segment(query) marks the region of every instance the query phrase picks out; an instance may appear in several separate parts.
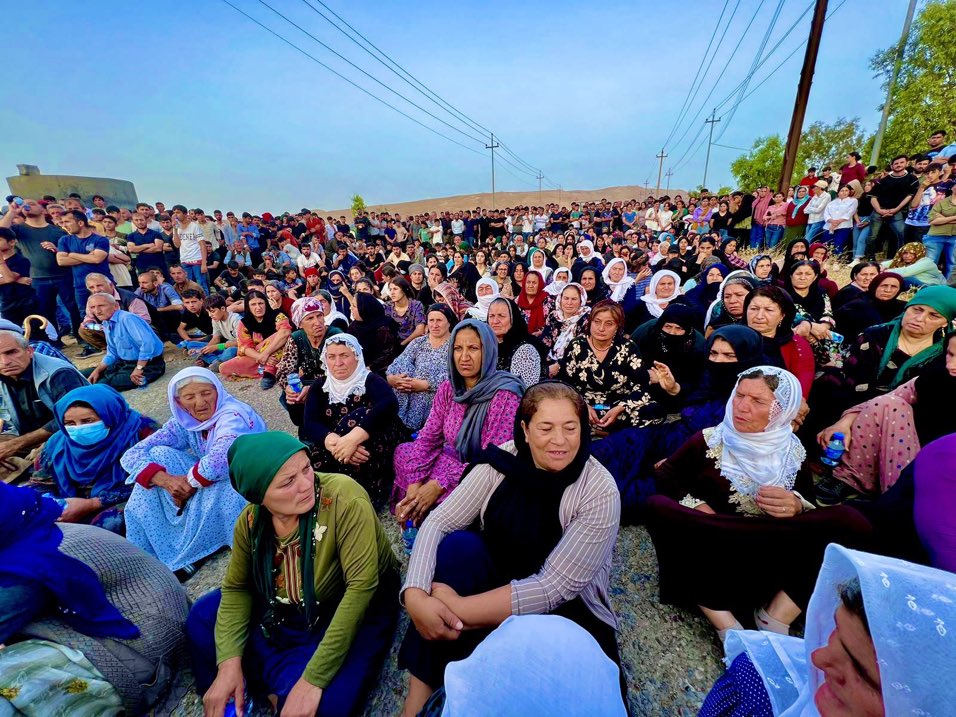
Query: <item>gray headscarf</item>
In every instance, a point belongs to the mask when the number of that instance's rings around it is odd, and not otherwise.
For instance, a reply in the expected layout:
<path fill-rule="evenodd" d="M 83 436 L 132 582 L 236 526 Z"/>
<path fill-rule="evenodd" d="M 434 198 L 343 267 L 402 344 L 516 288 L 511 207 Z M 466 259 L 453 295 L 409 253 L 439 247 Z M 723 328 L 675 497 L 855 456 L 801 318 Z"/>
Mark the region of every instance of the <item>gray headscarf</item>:
<path fill-rule="evenodd" d="M 496 369 L 498 348 L 496 336 L 488 324 L 474 319 L 467 319 L 457 324 L 451 332 L 450 345 L 454 346 L 456 335 L 464 328 L 470 328 L 478 333 L 482 346 L 482 363 L 477 385 L 468 390 L 455 366 L 453 349 L 448 352 L 449 375 L 454 394 L 453 400 L 466 406 L 465 416 L 457 436 L 455 446 L 460 460 L 467 463 L 475 460 L 481 451 L 481 434 L 493 397 L 501 390 L 513 392 L 520 398 L 526 389 L 521 379 L 509 372 Z"/>

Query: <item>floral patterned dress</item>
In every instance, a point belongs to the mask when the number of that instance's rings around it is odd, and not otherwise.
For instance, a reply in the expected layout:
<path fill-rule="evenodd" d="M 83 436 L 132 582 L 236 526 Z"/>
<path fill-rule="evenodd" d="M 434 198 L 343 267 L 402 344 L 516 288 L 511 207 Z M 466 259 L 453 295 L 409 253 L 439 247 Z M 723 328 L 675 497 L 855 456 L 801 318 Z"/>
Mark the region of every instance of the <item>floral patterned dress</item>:
<path fill-rule="evenodd" d="M 636 345 L 628 339 L 616 338 L 609 349 L 603 361 L 599 361 L 586 337 L 580 336 L 571 341 L 565 352 L 558 378 L 576 388 L 584 397 L 589 406 L 602 405 L 613 407 L 621 404 L 624 408 L 611 430 L 657 424 L 664 420 L 663 412 L 648 391 L 649 377 Z"/>
<path fill-rule="evenodd" d="M 422 379 L 428 382 L 429 388 L 425 391 L 414 392 L 394 391 L 399 404 L 399 416 L 410 430 L 417 431 L 424 425 L 428 417 L 437 388 L 448 376 L 448 361 L 449 343 L 447 339 L 439 348 L 433 348 L 427 335 L 414 339 L 392 363 L 387 370 L 387 375 L 399 375 L 404 374 L 417 379 Z"/>
<path fill-rule="evenodd" d="M 399 315 L 393 303 L 389 303 L 385 305 L 385 313 L 396 322 L 398 329 L 397 331 L 400 341 L 405 341 L 415 330 L 417 326 L 426 324 L 426 319 L 423 305 L 420 301 L 412 299 L 409 303 L 404 314 Z"/>

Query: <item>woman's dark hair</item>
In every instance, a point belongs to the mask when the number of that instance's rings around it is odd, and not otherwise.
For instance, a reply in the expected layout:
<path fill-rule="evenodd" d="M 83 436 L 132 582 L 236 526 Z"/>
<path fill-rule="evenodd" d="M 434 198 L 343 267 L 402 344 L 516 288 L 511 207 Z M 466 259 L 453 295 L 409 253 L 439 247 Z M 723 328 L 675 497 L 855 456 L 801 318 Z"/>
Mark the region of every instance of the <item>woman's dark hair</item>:
<path fill-rule="evenodd" d="M 537 412 L 542 402 L 546 400 L 567 400 L 574 406 L 583 430 L 588 426 L 588 406 L 581 394 L 571 386 L 563 382 L 554 380 L 547 380 L 534 385 L 526 390 L 517 410 L 516 425 L 528 425 Z"/>
<path fill-rule="evenodd" d="M 878 273 L 881 269 L 881 265 L 876 262 L 864 261 L 866 262 L 861 262 L 853 266 L 850 272 L 851 281 L 856 279 L 859 274 L 863 269 L 868 267 L 877 269 Z"/>
<path fill-rule="evenodd" d="M 433 268 L 438 268 L 442 275 L 443 279 L 447 279 L 448 273 L 447 266 L 442 262 L 440 261 L 427 269 L 426 274 L 427 277 L 427 271 L 429 271 Z"/>
<path fill-rule="evenodd" d="M 376 297 L 378 296 L 379 292 L 377 285 L 368 277 L 364 276 L 355 281 L 355 285 L 356 289 L 361 284 L 365 284 L 369 286 L 371 290 L 371 294 Z"/>
<path fill-rule="evenodd" d="M 397 271 L 393 265 L 389 262 L 385 262 L 381 268 L 381 273 L 386 279 L 390 279 L 397 275 Z"/>
<path fill-rule="evenodd" d="M 869 634 L 870 630 L 866 613 L 861 586 L 858 578 L 854 578 L 839 585 L 837 589 L 842 605 L 852 614 L 858 617 L 865 628 Z"/>
<path fill-rule="evenodd" d="M 415 293 L 408 280 L 402 276 L 395 276 L 390 282 L 390 286 L 398 286 L 405 295 L 410 300 L 415 298 Z"/>
<path fill-rule="evenodd" d="M 619 330 L 625 326 L 625 314 L 620 305 L 612 300 L 606 299 L 599 302 L 592 308 L 591 315 L 592 322 L 599 313 L 610 313 L 613 319 L 617 325 Z"/>
<path fill-rule="evenodd" d="M 815 275 L 819 277 L 821 273 L 821 269 L 818 263 L 814 260 L 808 260 L 801 260 L 794 263 L 789 267 L 787 275 L 788 278 L 792 276 L 797 269 L 804 266 L 808 266 L 813 270 Z"/>
<path fill-rule="evenodd" d="M 785 290 L 773 285 L 758 286 L 746 296 L 744 303 L 744 317 L 746 317 L 750 304 L 754 298 L 759 297 L 768 298 L 780 307 L 784 316 L 781 326 L 790 329 L 796 316 L 796 308 L 793 300 Z"/>

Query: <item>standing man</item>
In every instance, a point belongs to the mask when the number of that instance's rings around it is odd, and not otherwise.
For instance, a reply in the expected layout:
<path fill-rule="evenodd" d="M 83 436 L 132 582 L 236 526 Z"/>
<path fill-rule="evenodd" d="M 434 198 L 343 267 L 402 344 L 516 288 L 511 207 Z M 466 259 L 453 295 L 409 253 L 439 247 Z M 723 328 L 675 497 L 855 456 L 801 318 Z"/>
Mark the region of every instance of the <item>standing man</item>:
<path fill-rule="evenodd" d="M 75 301 L 72 274 L 70 270 L 59 265 L 56 257 L 58 240 L 65 233 L 61 228 L 46 221 L 44 208 L 37 200 L 25 199 L 22 207 L 10 202 L 8 210 L 0 219 L 0 227 L 11 229 L 16 237 L 18 249 L 30 263 L 30 277 L 33 281 L 32 286 L 37 298 L 40 313 L 54 326 L 59 326 L 56 315 L 57 297 L 60 297 L 69 314 L 73 334 L 78 337 L 81 317 Z M 23 217 L 23 223 L 13 223 L 14 217 Z"/>
<path fill-rule="evenodd" d="M 37 303 L 36 296 L 31 286 L 30 271 L 30 264 L 26 257 L 16 251 L 16 237 L 13 231 L 7 228 L 0 228 L 0 312 L 4 318 L 21 327 L 26 317 L 37 312 Z"/>
<path fill-rule="evenodd" d="M 188 212 L 184 205 L 174 205 L 173 210 L 173 243 L 179 250 L 179 258 L 190 280 L 194 281 L 202 286 L 208 294 L 209 288 L 206 275 L 208 271 L 206 250 L 203 231 L 199 224 L 194 219 L 194 213 Z"/>
<path fill-rule="evenodd" d="M 69 210 L 61 218 L 61 227 L 67 234 L 59 238 L 57 246 L 56 261 L 60 266 L 72 268 L 75 301 L 77 306 L 85 306 L 89 295 L 85 281 L 87 275 L 91 273 L 111 274 L 108 261 L 110 246 L 107 238 L 92 232 L 86 215 L 78 210 Z"/>
<path fill-rule="evenodd" d="M 127 237 L 127 251 L 134 257 L 134 264 L 137 274 L 141 274 L 147 271 L 152 267 L 159 267 L 163 274 L 168 277 L 168 271 L 164 255 L 164 240 L 162 234 L 149 228 L 145 214 L 138 212 L 132 216 L 133 231 Z"/>
<path fill-rule="evenodd" d="M 871 192 L 871 204 L 874 210 L 871 216 L 871 240 L 876 248 L 881 247 L 880 230 L 884 225 L 888 225 L 895 239 L 887 244 L 887 256 L 892 257 L 903 240 L 905 217 L 909 204 L 920 188 L 920 183 L 916 176 L 910 173 L 907 168 L 909 157 L 905 155 L 898 155 L 892 159 L 891 171 L 877 183 Z M 868 250 L 867 255 L 872 255 Z"/>

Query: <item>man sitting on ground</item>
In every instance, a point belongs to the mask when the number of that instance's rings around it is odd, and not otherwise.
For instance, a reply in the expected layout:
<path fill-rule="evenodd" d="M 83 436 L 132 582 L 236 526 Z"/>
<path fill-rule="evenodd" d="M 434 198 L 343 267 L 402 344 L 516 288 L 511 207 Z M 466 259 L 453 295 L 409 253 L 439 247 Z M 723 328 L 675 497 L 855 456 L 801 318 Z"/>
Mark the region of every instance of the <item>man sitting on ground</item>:
<path fill-rule="evenodd" d="M 107 351 L 101 363 L 88 375 L 91 383 L 103 382 L 119 391 L 123 391 L 142 386 L 159 378 L 165 373 L 165 362 L 163 356 L 163 343 L 148 324 L 136 315 L 120 309 L 119 304 L 111 294 L 97 292 L 88 299 L 88 310 L 104 328 L 107 344 Z"/>
<path fill-rule="evenodd" d="M 124 289 L 118 289 L 112 281 L 104 275 L 99 273 L 93 273 L 86 276 L 86 287 L 90 294 L 97 293 L 111 293 L 119 303 L 121 309 L 128 311 L 138 316 L 149 324 L 153 325 L 153 314 L 156 310 L 132 292 Z M 106 339 L 102 328 L 87 310 L 79 332 L 80 338 L 94 348 L 96 352 L 87 355 L 96 355 L 102 353 L 106 347 Z"/>
<path fill-rule="evenodd" d="M 158 282 L 154 273 L 146 272 L 139 275 L 138 279 L 139 287 L 134 294 L 153 307 L 158 313 L 158 320 L 156 327 L 163 338 L 175 341 L 183 307 L 183 302 L 180 296 L 170 284 Z"/>
<path fill-rule="evenodd" d="M 204 348 L 208 343 L 213 333 L 212 320 L 204 308 L 204 300 L 200 292 L 193 290 L 187 290 L 182 298 L 183 300 L 184 310 L 181 315 L 181 321 L 177 329 L 177 333 L 181 339 L 178 346 L 193 356 L 198 356 L 198 350 Z M 205 365 L 204 361 L 201 365 Z"/>

